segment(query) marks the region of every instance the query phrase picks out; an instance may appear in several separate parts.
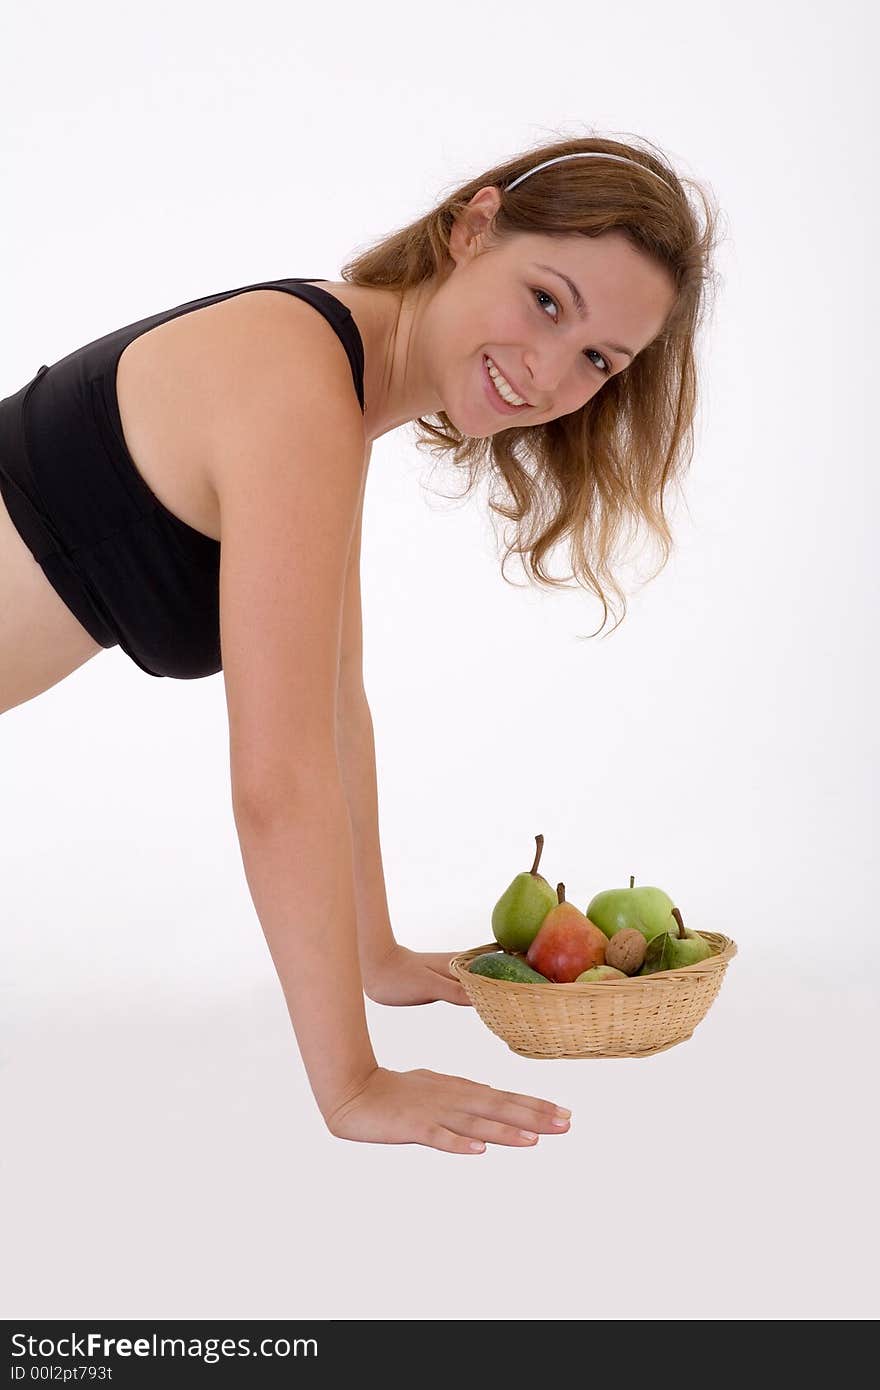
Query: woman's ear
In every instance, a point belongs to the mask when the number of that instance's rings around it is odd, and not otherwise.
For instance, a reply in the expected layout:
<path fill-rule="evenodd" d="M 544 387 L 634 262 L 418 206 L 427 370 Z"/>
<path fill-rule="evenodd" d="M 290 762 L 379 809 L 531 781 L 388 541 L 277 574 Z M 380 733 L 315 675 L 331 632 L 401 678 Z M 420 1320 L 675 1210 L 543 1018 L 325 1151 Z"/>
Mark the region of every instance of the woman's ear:
<path fill-rule="evenodd" d="M 492 224 L 501 202 L 500 189 L 491 185 L 482 189 L 472 197 L 466 207 L 456 214 L 450 234 L 449 251 L 457 265 L 481 249 L 481 243 L 491 236 Z"/>

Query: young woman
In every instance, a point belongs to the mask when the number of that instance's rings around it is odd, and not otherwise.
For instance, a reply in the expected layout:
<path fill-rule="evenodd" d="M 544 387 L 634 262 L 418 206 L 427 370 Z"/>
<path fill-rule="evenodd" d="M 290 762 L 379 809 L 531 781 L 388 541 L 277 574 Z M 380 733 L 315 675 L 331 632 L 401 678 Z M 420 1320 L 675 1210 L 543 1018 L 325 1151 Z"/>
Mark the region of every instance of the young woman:
<path fill-rule="evenodd" d="M 534 511 L 546 524 L 518 542 L 542 583 L 541 557 L 561 538 L 570 538 L 574 574 L 600 596 L 618 527 L 626 517 L 644 518 L 669 548 L 662 503 L 665 488 L 686 463 L 696 396 L 694 343 L 705 291 L 714 223 L 701 226 L 679 178 L 655 152 L 597 137 L 544 147 L 484 173 L 419 220 L 345 266 L 342 281 L 285 279 L 249 285 L 188 302 L 108 334 L 40 371 L 0 408 L 0 712 L 35 697 L 105 648 L 119 645 L 147 674 L 189 679 L 223 671 L 228 710 L 233 808 L 247 880 L 283 990 L 317 1105 L 334 1136 L 372 1142 L 419 1143 L 454 1153 L 484 1152 L 486 1143 L 525 1145 L 569 1127 L 552 1102 L 425 1070 L 397 1072 L 379 1066 L 368 1035 L 363 997 L 394 1005 L 468 1000 L 447 967 L 450 953 L 416 953 L 396 942 L 389 923 L 379 847 L 373 731 L 363 684 L 359 576 L 362 504 L 372 443 L 390 430 L 415 420 L 424 443 L 470 466 L 473 482 L 485 466 L 502 479 L 516 505 L 492 507 L 520 523 Z"/>

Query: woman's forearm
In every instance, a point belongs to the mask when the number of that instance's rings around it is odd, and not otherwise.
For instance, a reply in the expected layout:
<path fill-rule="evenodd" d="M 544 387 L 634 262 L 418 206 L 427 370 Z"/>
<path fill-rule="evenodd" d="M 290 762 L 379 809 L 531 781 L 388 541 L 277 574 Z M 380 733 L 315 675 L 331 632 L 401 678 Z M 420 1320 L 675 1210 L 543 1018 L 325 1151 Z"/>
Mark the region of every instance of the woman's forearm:
<path fill-rule="evenodd" d="M 369 705 L 364 697 L 347 699 L 340 693 L 337 726 L 337 746 L 341 775 L 351 821 L 358 944 L 363 975 L 368 978 L 373 964 L 384 956 L 395 944 L 387 899 L 379 835 L 378 796 L 374 733 Z"/>
<path fill-rule="evenodd" d="M 332 779 L 263 810 L 236 810 L 235 817 L 247 883 L 280 981 L 313 1094 L 325 1119 L 377 1066 L 367 1028 L 356 933 L 351 831 L 343 788 Z"/>

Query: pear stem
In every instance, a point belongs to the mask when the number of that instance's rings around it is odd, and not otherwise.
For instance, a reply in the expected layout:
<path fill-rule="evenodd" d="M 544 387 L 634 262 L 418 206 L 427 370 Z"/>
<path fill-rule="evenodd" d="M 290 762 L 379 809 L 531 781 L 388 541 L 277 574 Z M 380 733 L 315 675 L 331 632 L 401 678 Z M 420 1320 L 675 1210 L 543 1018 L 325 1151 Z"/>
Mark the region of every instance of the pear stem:
<path fill-rule="evenodd" d="M 678 933 L 679 939 L 684 939 L 686 935 L 682 917 L 678 908 L 674 907 L 671 911 L 678 925 L 679 931 Z"/>
<path fill-rule="evenodd" d="M 630 889 L 632 889 L 634 885 L 634 876 L 630 875 Z"/>
<path fill-rule="evenodd" d="M 533 875 L 537 876 L 537 872 L 543 849 L 544 839 L 542 833 L 535 836 L 536 844 L 536 852 L 533 864 L 529 872 Z"/>
<path fill-rule="evenodd" d="M 559 904 L 565 902 L 565 884 L 560 882 L 557 886 L 557 893 Z"/>

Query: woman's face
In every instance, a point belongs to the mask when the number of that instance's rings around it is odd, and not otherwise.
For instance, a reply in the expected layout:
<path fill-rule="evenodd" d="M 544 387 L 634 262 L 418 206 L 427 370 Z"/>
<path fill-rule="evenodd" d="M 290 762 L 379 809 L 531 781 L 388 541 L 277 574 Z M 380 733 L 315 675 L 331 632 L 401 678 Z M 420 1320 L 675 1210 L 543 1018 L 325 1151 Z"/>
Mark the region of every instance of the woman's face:
<path fill-rule="evenodd" d="M 500 201 L 497 188 L 487 188 L 477 194 L 451 233 L 450 252 L 455 265 L 431 305 L 434 342 L 444 343 L 442 360 L 435 363 L 446 413 L 464 434 L 483 438 L 508 427 L 543 423 L 580 409 L 611 377 L 627 369 L 632 359 L 660 332 L 675 298 L 668 276 L 632 247 L 623 234 L 613 232 L 597 237 L 520 234 L 499 244 L 485 230 Z M 484 358 L 488 356 L 527 405 L 507 412 L 487 386 Z"/>

